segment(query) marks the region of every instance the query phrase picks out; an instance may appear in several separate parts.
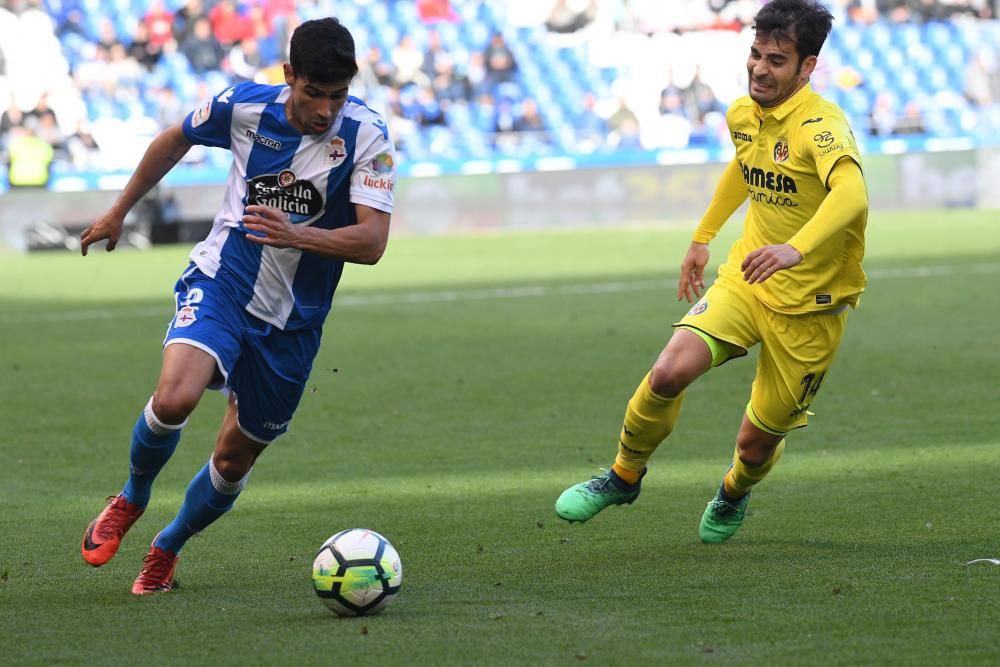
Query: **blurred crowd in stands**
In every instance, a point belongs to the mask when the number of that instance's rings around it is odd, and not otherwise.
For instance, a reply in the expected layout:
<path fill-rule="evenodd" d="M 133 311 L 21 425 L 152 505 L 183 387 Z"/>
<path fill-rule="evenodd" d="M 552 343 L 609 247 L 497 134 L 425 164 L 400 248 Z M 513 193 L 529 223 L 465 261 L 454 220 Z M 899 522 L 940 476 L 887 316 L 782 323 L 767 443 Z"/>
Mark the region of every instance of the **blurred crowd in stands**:
<path fill-rule="evenodd" d="M 45 186 L 53 169 L 63 173 L 131 169 L 154 134 L 235 81 L 282 83 L 289 36 L 300 21 L 338 15 L 357 37 L 360 72 L 350 91 L 386 115 L 403 160 L 465 159 L 717 146 L 727 141 L 724 114 L 728 102 L 745 93 L 745 62 L 751 21 L 762 0 L 355 0 L 0 0 L 0 158 L 12 186 Z M 844 107 L 860 132 L 880 137 L 913 134 L 952 136 L 974 131 L 987 109 L 995 120 L 1000 99 L 1000 41 L 994 0 L 835 0 L 828 3 L 837 20 L 813 84 Z M 187 160 L 211 165 L 226 156 L 195 147 Z"/>

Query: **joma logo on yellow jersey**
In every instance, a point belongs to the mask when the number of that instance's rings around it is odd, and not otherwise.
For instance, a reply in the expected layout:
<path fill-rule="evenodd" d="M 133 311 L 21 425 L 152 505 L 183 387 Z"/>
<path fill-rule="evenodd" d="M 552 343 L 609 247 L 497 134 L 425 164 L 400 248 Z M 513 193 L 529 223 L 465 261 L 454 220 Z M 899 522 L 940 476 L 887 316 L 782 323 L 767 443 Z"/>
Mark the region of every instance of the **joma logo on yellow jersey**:
<path fill-rule="evenodd" d="M 742 163 L 743 176 L 745 181 L 748 185 L 763 188 L 776 192 L 797 193 L 797 188 L 795 182 L 791 177 L 782 174 L 764 170 L 756 167 L 751 168 Z"/>

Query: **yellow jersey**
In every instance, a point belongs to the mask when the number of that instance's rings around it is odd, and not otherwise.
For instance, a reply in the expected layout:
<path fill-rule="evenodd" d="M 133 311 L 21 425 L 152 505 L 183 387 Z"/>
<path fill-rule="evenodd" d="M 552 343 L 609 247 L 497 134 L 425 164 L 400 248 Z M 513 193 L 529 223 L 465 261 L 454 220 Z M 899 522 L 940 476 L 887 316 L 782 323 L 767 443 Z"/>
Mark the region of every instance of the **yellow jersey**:
<path fill-rule="evenodd" d="M 733 246 L 722 271 L 738 270 L 747 254 L 764 246 L 785 244 L 812 218 L 828 193 L 827 180 L 839 158 L 847 157 L 862 165 L 854 136 L 841 109 L 816 93 L 807 84 L 787 100 L 774 109 L 763 109 L 748 96 L 736 100 L 727 111 L 727 123 L 750 200 L 742 237 Z M 801 264 L 775 273 L 764 282 L 751 285 L 755 297 L 773 310 L 793 314 L 836 308 L 846 304 L 855 307 L 867 281 L 862 267 L 867 208 L 845 227 L 805 254 Z"/>

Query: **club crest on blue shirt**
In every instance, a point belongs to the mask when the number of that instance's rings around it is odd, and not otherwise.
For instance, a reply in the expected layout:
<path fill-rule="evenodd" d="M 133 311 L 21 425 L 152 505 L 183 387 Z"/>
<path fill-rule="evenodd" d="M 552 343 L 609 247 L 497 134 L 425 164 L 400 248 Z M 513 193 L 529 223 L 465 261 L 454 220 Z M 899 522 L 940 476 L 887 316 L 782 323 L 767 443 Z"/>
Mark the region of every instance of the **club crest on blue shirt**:
<path fill-rule="evenodd" d="M 197 317 L 196 312 L 198 308 L 188 305 L 179 308 L 174 320 L 173 328 L 181 328 L 189 326 L 196 321 Z"/>
<path fill-rule="evenodd" d="M 326 146 L 326 163 L 331 167 L 339 166 L 347 156 L 345 144 L 344 140 L 338 136 L 330 140 Z"/>
<path fill-rule="evenodd" d="M 775 163 L 781 163 L 787 160 L 789 156 L 789 145 L 786 137 L 779 137 L 775 144 L 773 152 L 773 159 Z"/>

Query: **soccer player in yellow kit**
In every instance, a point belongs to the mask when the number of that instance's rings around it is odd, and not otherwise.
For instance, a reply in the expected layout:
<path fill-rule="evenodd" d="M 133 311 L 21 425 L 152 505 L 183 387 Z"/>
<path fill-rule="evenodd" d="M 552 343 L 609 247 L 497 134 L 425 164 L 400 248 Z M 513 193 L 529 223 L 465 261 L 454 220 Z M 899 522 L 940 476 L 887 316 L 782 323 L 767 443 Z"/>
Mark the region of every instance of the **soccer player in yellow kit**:
<path fill-rule="evenodd" d="M 607 506 L 635 501 L 650 455 L 675 427 L 686 387 L 711 368 L 744 354 L 758 342 L 761 348 L 749 401 L 738 432 L 732 463 L 702 517 L 699 533 L 705 543 L 721 543 L 733 535 L 742 523 L 752 487 L 766 476 L 783 453 L 786 433 L 807 425 L 810 405 L 830 367 L 844 332 L 848 309 L 856 306 L 866 283 L 862 263 L 868 202 L 857 145 L 842 110 L 814 92 L 808 82 L 833 21 L 827 9 L 813 0 L 771 0 L 754 17 L 755 36 L 748 59 L 749 95 L 733 102 L 726 115 L 736 155 L 726 169 L 682 263 L 677 299 L 699 300 L 678 324 L 672 337 L 628 403 L 612 470 L 566 489 L 555 503 L 556 514 L 569 521 L 587 521 Z M 709 243 L 746 198 L 750 200 L 742 238 L 735 242 L 713 285 L 702 295 Z"/>

